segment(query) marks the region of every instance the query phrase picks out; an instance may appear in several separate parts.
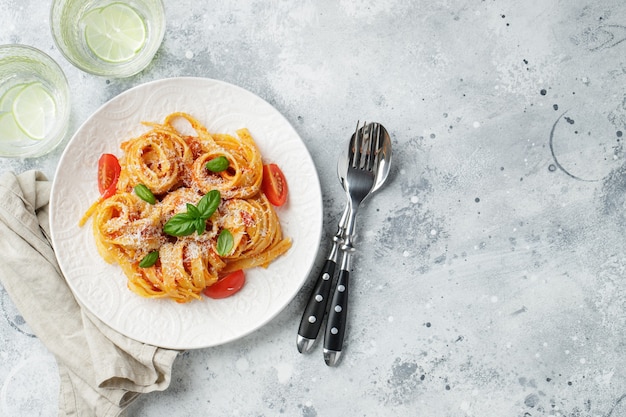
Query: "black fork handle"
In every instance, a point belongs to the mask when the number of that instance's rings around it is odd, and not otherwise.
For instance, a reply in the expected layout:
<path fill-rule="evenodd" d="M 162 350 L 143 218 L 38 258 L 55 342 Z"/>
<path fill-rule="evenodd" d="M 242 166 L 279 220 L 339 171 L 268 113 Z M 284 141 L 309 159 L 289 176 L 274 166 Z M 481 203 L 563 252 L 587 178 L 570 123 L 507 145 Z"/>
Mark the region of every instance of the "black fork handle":
<path fill-rule="evenodd" d="M 326 364 L 330 366 L 335 366 L 339 361 L 341 354 L 345 333 L 347 320 L 348 306 L 349 282 L 350 274 L 348 270 L 341 269 L 339 273 L 336 287 L 330 305 L 325 333 L 324 344 L 324 356 Z"/>
<path fill-rule="evenodd" d="M 298 348 L 301 353 L 308 351 L 312 346 L 319 333 L 326 311 L 331 290 L 336 264 L 335 260 L 327 259 L 318 277 L 302 316 L 298 332 Z"/>

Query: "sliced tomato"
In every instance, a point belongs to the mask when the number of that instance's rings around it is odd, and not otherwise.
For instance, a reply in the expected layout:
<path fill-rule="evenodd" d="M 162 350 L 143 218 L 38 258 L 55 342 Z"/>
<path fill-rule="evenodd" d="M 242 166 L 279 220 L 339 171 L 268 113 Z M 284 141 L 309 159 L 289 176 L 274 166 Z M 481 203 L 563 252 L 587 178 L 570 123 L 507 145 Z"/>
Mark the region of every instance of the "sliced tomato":
<path fill-rule="evenodd" d="M 120 175 L 121 169 L 119 162 L 116 156 L 112 154 L 105 153 L 100 158 L 98 162 L 98 186 L 101 198 L 105 199 L 115 194 L 118 180 Z"/>
<path fill-rule="evenodd" d="M 219 299 L 231 296 L 239 291 L 245 285 L 245 275 L 242 269 L 232 272 L 220 279 L 214 284 L 204 289 L 204 294 L 210 298 Z"/>
<path fill-rule="evenodd" d="M 288 191 L 287 183 L 284 175 L 280 168 L 275 164 L 268 164 L 263 166 L 262 190 L 272 205 L 277 206 L 281 206 L 286 202 Z"/>

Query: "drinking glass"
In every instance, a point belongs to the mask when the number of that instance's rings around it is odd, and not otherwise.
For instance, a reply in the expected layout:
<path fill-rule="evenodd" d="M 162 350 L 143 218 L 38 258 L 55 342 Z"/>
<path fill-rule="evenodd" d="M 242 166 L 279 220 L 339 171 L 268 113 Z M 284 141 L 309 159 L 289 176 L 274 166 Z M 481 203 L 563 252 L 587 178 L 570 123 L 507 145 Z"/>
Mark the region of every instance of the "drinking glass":
<path fill-rule="evenodd" d="M 61 53 L 74 65 L 82 70 L 95 75 L 119 78 L 131 76 L 141 71 L 150 63 L 160 46 L 163 39 L 165 28 L 164 6 L 162 0 L 132 0 L 128 1 L 112 0 L 54 0 L 51 7 L 50 20 L 53 38 Z"/>
<path fill-rule="evenodd" d="M 54 149 L 63 139 L 67 131 L 70 114 L 70 99 L 68 83 L 62 70 L 54 60 L 42 51 L 26 45 L 0 45 L 0 157 L 33 157 L 40 156 Z"/>

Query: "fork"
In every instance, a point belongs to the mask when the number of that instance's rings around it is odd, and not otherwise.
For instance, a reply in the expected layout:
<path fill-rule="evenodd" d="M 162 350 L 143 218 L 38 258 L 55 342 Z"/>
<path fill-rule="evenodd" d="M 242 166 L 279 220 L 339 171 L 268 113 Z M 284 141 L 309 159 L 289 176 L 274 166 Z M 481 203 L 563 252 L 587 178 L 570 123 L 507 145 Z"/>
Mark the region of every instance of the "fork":
<path fill-rule="evenodd" d="M 381 128 L 379 123 L 365 124 L 361 130 L 357 125 L 356 133 L 351 139 L 349 146 L 347 171 L 343 183 L 348 199 L 347 213 L 345 227 L 343 234 L 343 242 L 340 247 L 342 252 L 341 265 L 332 299 L 330 305 L 324 339 L 324 358 L 327 366 L 335 366 L 340 360 L 345 332 L 347 318 L 349 281 L 352 255 L 355 250 L 353 242 L 356 216 L 361 202 L 374 191 L 379 159 L 378 155 L 382 145 Z"/>

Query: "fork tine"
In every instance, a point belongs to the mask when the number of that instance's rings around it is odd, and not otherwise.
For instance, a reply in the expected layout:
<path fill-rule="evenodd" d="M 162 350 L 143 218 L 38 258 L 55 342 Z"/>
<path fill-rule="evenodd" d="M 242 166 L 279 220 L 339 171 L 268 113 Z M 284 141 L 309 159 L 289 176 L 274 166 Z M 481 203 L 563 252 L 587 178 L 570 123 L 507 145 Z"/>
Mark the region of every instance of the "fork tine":
<path fill-rule="evenodd" d="M 377 158 L 376 151 L 378 147 L 379 131 L 379 123 L 372 123 L 369 125 L 368 134 L 369 140 L 367 144 L 367 150 L 365 151 L 366 157 L 364 169 L 372 171 Z"/>
<path fill-rule="evenodd" d="M 376 126 L 376 150 L 373 152 L 376 154 L 374 158 L 374 171 L 378 173 L 378 164 L 384 155 L 382 151 L 382 147 L 384 139 L 383 128 L 379 122 Z"/>
<path fill-rule="evenodd" d="M 348 148 L 348 156 L 349 166 L 354 166 L 355 151 L 357 143 L 357 138 L 359 130 L 359 121 L 357 121 L 356 130 L 355 128 L 355 133 L 351 136 Z"/>
<path fill-rule="evenodd" d="M 370 161 L 370 146 L 372 139 L 372 125 L 371 123 L 364 126 L 363 129 L 365 132 L 364 140 L 361 144 L 361 161 L 359 168 L 362 170 L 368 170 Z"/>
<path fill-rule="evenodd" d="M 357 127 L 354 135 L 352 136 L 351 141 L 349 148 L 349 154 L 350 166 L 355 168 L 359 168 L 361 163 L 362 153 L 363 132 L 362 131 L 363 128 L 359 128 L 359 122 L 357 122 Z"/>

